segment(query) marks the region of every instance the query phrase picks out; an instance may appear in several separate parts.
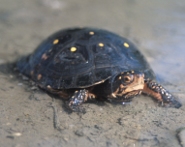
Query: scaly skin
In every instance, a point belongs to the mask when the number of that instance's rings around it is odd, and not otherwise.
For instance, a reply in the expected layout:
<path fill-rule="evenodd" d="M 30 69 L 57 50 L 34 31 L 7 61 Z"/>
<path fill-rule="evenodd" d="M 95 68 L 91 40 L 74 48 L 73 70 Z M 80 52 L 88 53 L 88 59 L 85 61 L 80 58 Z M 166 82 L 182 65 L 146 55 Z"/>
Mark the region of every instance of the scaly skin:
<path fill-rule="evenodd" d="M 161 105 L 172 107 L 179 108 L 183 105 L 179 104 L 181 103 L 177 101 L 173 95 L 162 86 L 159 84 L 151 80 L 145 80 L 145 83 L 144 88 L 142 92 L 152 97 L 161 103 Z"/>
<path fill-rule="evenodd" d="M 97 97 L 93 94 L 88 91 L 90 90 L 82 89 L 80 90 L 76 90 L 71 98 L 69 99 L 68 104 L 69 108 L 73 111 L 82 112 L 84 113 L 85 111 L 86 110 L 82 107 L 80 105 L 85 102 L 89 99 L 93 99 Z"/>

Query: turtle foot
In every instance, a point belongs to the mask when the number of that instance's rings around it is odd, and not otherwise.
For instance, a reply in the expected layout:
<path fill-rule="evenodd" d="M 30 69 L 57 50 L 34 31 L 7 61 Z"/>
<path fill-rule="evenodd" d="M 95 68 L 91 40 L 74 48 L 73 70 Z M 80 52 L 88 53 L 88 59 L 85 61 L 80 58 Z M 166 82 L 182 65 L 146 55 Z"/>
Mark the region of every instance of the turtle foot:
<path fill-rule="evenodd" d="M 181 103 L 177 101 L 175 97 L 167 91 L 163 94 L 161 94 L 162 96 L 163 102 L 162 102 L 164 106 L 178 108 L 179 108 L 183 105 Z"/>
<path fill-rule="evenodd" d="M 82 89 L 84 90 L 75 91 L 73 95 L 70 99 L 68 103 L 68 106 L 72 111 L 85 113 L 85 109 L 80 105 L 83 103 L 87 100 L 88 94 L 88 90 Z"/>
<path fill-rule="evenodd" d="M 163 106 L 170 107 L 179 108 L 183 105 L 179 102 L 178 102 L 174 96 L 162 86 L 159 84 L 155 82 L 150 80 L 146 80 L 145 83 L 144 90 L 143 88 L 143 93 L 150 95 L 152 97 L 158 101 Z"/>

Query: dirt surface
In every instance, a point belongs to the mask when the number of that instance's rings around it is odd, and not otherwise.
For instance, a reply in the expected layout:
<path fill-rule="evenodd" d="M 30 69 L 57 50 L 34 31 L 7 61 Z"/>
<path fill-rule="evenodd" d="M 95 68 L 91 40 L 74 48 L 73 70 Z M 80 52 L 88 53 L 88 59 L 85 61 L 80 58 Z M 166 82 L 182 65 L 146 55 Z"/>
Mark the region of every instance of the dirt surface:
<path fill-rule="evenodd" d="M 73 147 L 90 146 L 105 147 L 174 147 L 180 146 L 177 136 L 177 130 L 185 127 L 185 92 L 184 88 L 185 84 L 184 74 L 185 60 L 184 56 L 185 52 L 185 46 L 184 42 L 185 38 L 185 2 L 182 0 L 175 1 L 171 0 L 155 1 L 141 0 L 115 0 L 114 2 L 110 0 L 88 0 L 90 1 L 81 0 L 77 1 L 73 0 L 64 1 L 58 0 L 33 0 L 29 1 L 19 0 L 14 1 L 8 0 L 0 0 L 0 86 L 0 147 L 49 147 L 53 146 L 58 147 L 64 146 Z M 146 57 L 149 62 L 156 73 L 158 79 L 166 88 L 177 96 L 183 105 L 180 109 L 159 107 L 152 99 L 146 96 L 140 96 L 136 98 L 128 105 L 113 105 L 110 103 L 104 102 L 86 103 L 85 106 L 87 113 L 83 114 L 73 113 L 69 113 L 65 109 L 63 101 L 52 96 L 39 89 L 31 82 L 26 77 L 22 78 L 19 74 L 15 72 L 12 63 L 24 55 L 31 53 L 43 39 L 56 31 L 73 26 L 91 26 L 109 30 L 128 38 L 137 45 Z"/>

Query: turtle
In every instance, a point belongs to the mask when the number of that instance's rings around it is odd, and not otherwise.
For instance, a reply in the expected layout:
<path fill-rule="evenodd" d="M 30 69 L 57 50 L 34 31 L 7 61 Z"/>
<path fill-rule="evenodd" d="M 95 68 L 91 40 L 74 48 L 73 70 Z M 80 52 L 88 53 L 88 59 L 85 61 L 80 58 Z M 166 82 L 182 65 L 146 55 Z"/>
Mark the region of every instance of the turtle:
<path fill-rule="evenodd" d="M 138 50 L 136 46 L 127 39 L 107 30 L 87 27 L 85 28 L 69 28 L 61 30 L 51 35 L 40 44 L 32 54 L 23 57 L 16 63 L 18 71 L 32 80 L 41 88 L 50 93 L 56 94 L 63 99 L 66 100 L 67 106 L 71 111 L 81 112 L 85 110 L 81 104 L 89 100 L 97 99 L 106 100 L 113 102 L 124 103 L 129 102 L 136 96 L 142 94 L 148 95 L 158 102 L 161 106 L 179 108 L 181 107 L 181 103 L 167 90 L 163 86 L 156 82 L 156 77 L 152 69 L 142 53 Z"/>

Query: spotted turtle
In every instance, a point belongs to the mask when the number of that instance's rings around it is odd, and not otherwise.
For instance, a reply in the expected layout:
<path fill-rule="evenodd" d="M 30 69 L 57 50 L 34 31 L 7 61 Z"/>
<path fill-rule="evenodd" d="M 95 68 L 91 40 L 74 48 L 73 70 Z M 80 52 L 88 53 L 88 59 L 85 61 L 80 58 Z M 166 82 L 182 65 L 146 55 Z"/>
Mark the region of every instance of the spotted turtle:
<path fill-rule="evenodd" d="M 177 108 L 181 107 L 181 104 L 175 99 L 173 95 L 162 86 L 156 83 L 154 73 L 144 57 L 139 51 L 134 44 L 132 44 L 129 40 L 111 32 L 105 30 L 92 28 L 73 28 L 69 29 L 65 29 L 55 33 L 42 42 L 32 54 L 22 58 L 17 63 L 17 68 L 22 74 L 27 76 L 38 84 L 38 86 L 47 91 L 58 95 L 67 100 L 67 106 L 73 111 L 82 111 L 82 107 L 80 105 L 90 99 L 107 99 L 111 101 L 120 102 L 130 101 L 134 97 L 142 93 L 151 96 L 164 106 L 169 106 Z"/>

